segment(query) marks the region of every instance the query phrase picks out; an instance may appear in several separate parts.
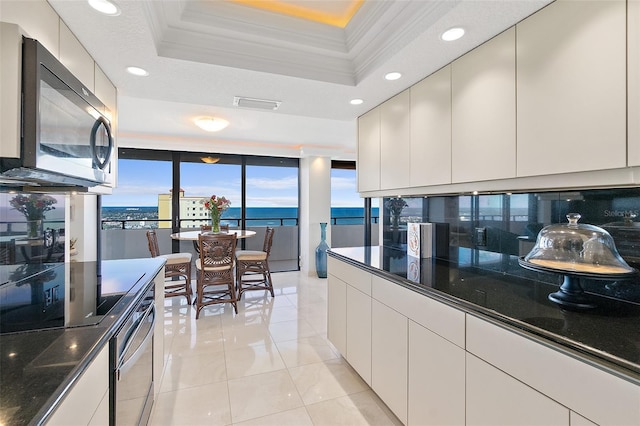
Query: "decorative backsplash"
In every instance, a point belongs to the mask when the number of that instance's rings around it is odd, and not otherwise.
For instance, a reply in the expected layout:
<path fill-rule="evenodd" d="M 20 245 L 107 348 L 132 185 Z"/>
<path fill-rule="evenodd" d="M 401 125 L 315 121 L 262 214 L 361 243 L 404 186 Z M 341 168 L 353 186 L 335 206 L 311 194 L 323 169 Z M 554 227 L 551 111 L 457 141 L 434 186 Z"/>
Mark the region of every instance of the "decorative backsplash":
<path fill-rule="evenodd" d="M 530 251 L 540 230 L 547 225 L 567 222 L 566 214 L 576 212 L 581 214 L 580 223 L 596 225 L 608 231 L 613 237 L 620 255 L 632 266 L 640 269 L 640 189 L 616 189 L 512 194 L 470 195 L 425 197 L 409 197 L 403 198 L 407 205 L 402 209 L 397 220 L 391 215 L 391 211 L 386 207 L 389 199 L 385 199 L 383 246 L 400 247 L 406 244 L 407 222 L 424 222 L 447 223 L 449 227 L 451 247 L 475 248 L 498 253 L 523 256 Z"/>
<path fill-rule="evenodd" d="M 0 265 L 65 262 L 65 196 L 60 194 L 0 192 Z"/>

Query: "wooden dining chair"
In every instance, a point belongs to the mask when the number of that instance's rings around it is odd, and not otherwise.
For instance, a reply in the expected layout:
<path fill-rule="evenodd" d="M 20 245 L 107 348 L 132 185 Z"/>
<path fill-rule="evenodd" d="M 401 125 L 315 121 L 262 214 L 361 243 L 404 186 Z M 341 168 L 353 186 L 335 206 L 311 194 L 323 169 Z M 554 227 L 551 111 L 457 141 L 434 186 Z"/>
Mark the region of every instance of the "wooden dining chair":
<path fill-rule="evenodd" d="M 238 289 L 238 299 L 241 299 L 243 292 L 250 290 L 268 290 L 273 298 L 274 293 L 268 261 L 275 231 L 274 227 L 267 227 L 266 230 L 262 251 L 250 250 L 236 250 L 236 278 Z"/>
<path fill-rule="evenodd" d="M 165 297 L 185 296 L 189 305 L 191 305 L 192 298 L 191 277 L 191 271 L 192 254 L 186 252 L 161 255 L 159 249 L 157 237 L 155 230 L 147 230 L 148 247 L 152 257 L 161 257 L 166 259 L 165 270 Z"/>
<path fill-rule="evenodd" d="M 196 261 L 197 276 L 196 299 L 196 319 L 198 319 L 200 312 L 205 306 L 222 303 L 231 303 L 236 314 L 238 313 L 234 274 L 236 239 L 236 234 L 209 234 L 205 233 L 199 235 L 198 243 L 200 248 L 199 257 Z"/>

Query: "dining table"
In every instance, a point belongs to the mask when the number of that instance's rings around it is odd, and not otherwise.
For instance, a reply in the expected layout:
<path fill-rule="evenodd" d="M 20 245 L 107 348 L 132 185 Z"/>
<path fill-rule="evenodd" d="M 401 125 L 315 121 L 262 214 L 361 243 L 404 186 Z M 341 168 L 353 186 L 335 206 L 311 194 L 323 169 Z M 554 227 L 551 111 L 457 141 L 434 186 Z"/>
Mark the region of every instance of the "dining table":
<path fill-rule="evenodd" d="M 199 235 L 203 232 L 200 230 L 196 230 L 194 231 L 184 231 L 170 234 L 170 237 L 175 240 L 189 240 L 193 241 L 194 247 L 197 253 L 199 249 L 198 244 Z M 225 232 L 220 232 L 220 234 L 235 234 L 237 239 L 243 239 L 257 235 L 255 231 L 240 229 L 231 229 Z M 206 234 L 212 231 L 204 231 Z"/>

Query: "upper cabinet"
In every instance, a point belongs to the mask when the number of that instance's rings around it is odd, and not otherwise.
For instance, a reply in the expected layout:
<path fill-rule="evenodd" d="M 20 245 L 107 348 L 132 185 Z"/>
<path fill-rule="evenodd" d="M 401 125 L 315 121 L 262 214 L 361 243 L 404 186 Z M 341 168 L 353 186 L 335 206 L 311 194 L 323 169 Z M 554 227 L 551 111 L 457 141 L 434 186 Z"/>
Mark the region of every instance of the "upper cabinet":
<path fill-rule="evenodd" d="M 516 101 L 515 30 L 511 28 L 453 62 L 451 82 L 452 88 L 452 183 L 468 182 L 515 177 L 516 139 L 516 118 L 515 109 Z"/>
<path fill-rule="evenodd" d="M 627 100 L 628 104 L 627 114 L 628 136 L 628 166 L 640 166 L 640 61 L 640 1 L 634 0 L 627 3 L 627 50 L 628 58 L 627 65 L 628 69 L 627 73 L 628 79 L 628 96 Z"/>
<path fill-rule="evenodd" d="M 447 184 L 451 182 L 451 66 L 446 66 L 410 88 L 411 101 L 410 110 L 410 187 L 440 184 Z"/>
<path fill-rule="evenodd" d="M 60 51 L 59 60 L 76 78 L 92 92 L 95 92 L 94 65 L 94 60 L 66 25 L 62 21 L 60 24 Z"/>
<path fill-rule="evenodd" d="M 624 0 L 578 2 L 558 0 L 517 25 L 517 176 L 527 176 L 620 168 L 626 166 L 626 8 Z"/>
<path fill-rule="evenodd" d="M 380 189 L 386 189 L 405 188 L 409 186 L 410 174 L 408 165 L 410 157 L 410 107 L 411 99 L 409 90 L 405 90 L 382 104 L 380 108 Z"/>
<path fill-rule="evenodd" d="M 361 116 L 358 120 L 357 168 L 358 192 L 380 190 L 380 108 L 376 108 Z"/>
<path fill-rule="evenodd" d="M 19 25 L 27 37 L 38 40 L 43 46 L 57 58 L 59 58 L 59 31 L 60 21 L 58 15 L 50 5 L 45 1 L 0 1 L 0 21 Z"/>

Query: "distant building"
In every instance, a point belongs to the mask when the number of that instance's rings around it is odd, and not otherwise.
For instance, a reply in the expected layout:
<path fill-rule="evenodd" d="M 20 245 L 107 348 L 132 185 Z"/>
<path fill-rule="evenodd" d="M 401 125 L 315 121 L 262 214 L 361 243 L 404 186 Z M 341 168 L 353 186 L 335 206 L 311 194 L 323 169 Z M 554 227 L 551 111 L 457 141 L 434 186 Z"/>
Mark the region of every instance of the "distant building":
<path fill-rule="evenodd" d="M 179 200 L 180 212 L 179 216 L 182 220 L 181 225 L 182 228 L 198 228 L 204 224 L 210 224 L 210 214 L 201 202 L 204 197 L 184 197 L 184 189 L 180 189 Z M 158 194 L 158 228 L 171 228 L 171 190 L 166 194 Z"/>

